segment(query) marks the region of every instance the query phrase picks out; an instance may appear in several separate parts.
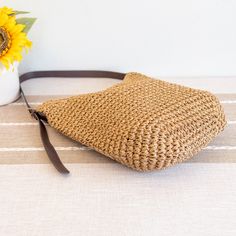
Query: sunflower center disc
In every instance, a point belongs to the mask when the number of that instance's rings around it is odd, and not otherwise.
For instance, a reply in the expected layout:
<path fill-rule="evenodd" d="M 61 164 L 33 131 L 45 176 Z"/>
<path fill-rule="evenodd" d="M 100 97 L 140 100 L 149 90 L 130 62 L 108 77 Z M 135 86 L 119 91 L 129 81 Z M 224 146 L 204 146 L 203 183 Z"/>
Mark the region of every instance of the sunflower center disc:
<path fill-rule="evenodd" d="M 9 38 L 7 32 L 2 28 L 0 28 L 0 54 L 6 49 L 8 48 Z"/>

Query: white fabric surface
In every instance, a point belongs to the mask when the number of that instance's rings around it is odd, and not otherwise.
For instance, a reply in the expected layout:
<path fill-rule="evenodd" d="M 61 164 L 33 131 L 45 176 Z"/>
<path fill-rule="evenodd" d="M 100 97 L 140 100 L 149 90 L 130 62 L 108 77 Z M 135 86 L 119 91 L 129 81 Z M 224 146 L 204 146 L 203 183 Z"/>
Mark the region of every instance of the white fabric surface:
<path fill-rule="evenodd" d="M 16 236 L 75 235 L 84 235 L 89 236 L 104 235 L 131 236 L 144 235 L 179 236 L 186 235 L 197 236 L 201 235 L 212 236 L 236 236 L 236 181 L 232 181 L 236 178 L 236 164 L 198 164 L 183 164 L 160 172 L 144 173 L 140 174 L 118 164 L 75 164 L 67 165 L 71 171 L 72 175 L 65 177 L 59 175 L 51 165 L 0 165 L 0 235 Z"/>

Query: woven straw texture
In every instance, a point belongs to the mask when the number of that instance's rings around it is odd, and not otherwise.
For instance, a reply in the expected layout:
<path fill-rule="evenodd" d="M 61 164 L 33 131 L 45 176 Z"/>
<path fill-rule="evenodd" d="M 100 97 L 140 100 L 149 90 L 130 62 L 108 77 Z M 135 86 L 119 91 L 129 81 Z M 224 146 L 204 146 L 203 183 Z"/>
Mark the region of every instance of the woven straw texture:
<path fill-rule="evenodd" d="M 66 99 L 51 100 L 44 103 L 37 108 L 38 111 L 44 113 L 48 120 L 49 125 L 53 127 L 63 134 L 127 166 L 137 170 L 144 171 L 158 169 L 162 169 L 187 160 L 197 153 L 209 143 L 224 127 L 226 123 L 223 110 L 217 98 L 209 92 L 193 89 L 159 80 L 153 79 L 138 73 L 128 73 L 122 82 L 105 90 L 100 92 L 70 97 Z"/>

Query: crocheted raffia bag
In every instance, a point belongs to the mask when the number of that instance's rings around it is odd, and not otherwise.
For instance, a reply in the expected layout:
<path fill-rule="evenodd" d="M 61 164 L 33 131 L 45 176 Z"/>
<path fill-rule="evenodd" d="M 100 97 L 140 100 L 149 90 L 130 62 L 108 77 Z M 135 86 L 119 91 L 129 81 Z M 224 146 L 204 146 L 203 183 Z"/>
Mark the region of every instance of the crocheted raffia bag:
<path fill-rule="evenodd" d="M 148 77 L 138 73 L 126 73 L 124 77 L 123 81 L 118 84 L 99 92 L 69 97 L 64 99 L 52 100 L 45 102 L 32 112 L 36 119 L 46 122 L 64 135 L 89 147 L 120 163 L 139 171 L 159 170 L 187 160 L 204 148 L 224 127 L 226 123 L 223 110 L 217 98 L 209 92 L 190 88 Z"/>

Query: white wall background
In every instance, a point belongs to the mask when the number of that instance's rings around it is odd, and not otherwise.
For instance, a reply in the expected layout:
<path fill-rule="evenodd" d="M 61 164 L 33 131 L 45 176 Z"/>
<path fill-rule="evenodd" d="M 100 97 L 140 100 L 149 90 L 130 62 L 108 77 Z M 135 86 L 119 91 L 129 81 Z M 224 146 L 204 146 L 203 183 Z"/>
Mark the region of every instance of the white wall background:
<path fill-rule="evenodd" d="M 65 0 L 2 0 L 0 4 L 10 6 L 18 10 L 27 10 L 32 12 L 32 16 L 39 17 L 37 22 L 29 36 L 34 43 L 33 49 L 25 58 L 20 68 L 21 72 L 44 69 L 99 69 L 125 71 L 138 71 L 158 76 L 227 76 L 236 75 L 236 0 L 230 0 Z"/>

